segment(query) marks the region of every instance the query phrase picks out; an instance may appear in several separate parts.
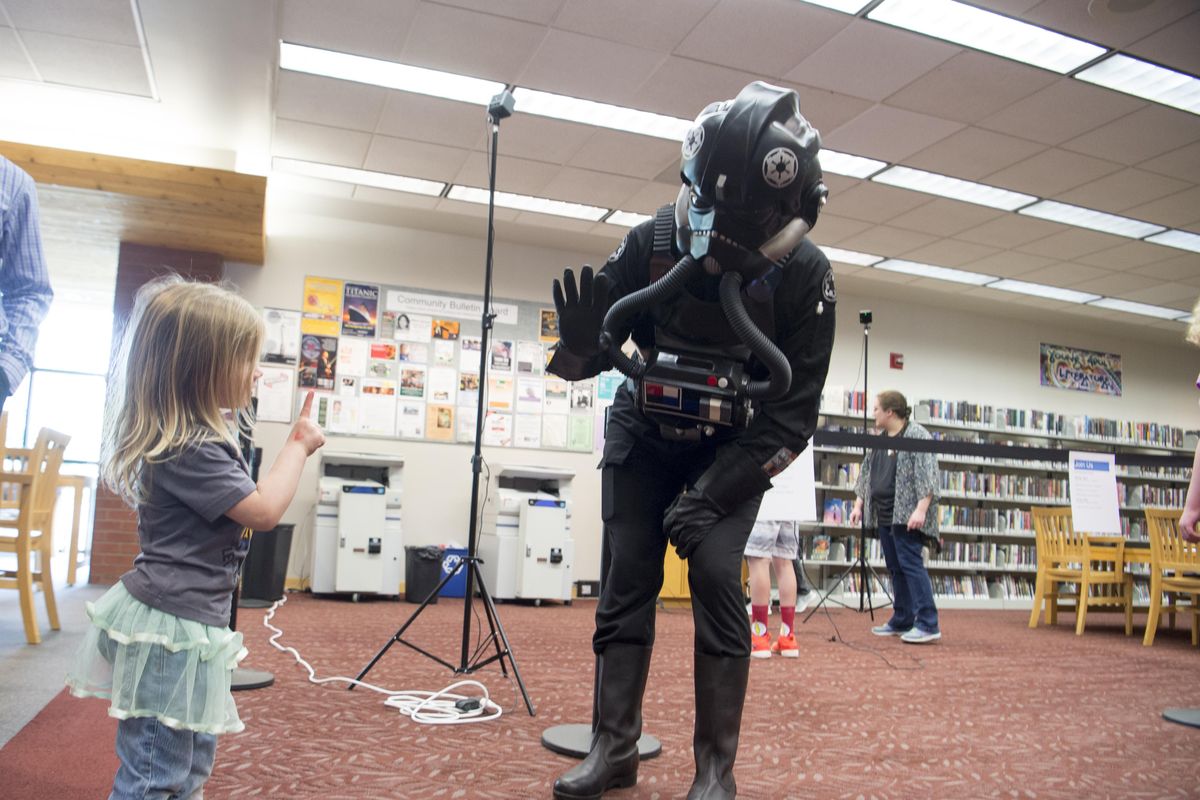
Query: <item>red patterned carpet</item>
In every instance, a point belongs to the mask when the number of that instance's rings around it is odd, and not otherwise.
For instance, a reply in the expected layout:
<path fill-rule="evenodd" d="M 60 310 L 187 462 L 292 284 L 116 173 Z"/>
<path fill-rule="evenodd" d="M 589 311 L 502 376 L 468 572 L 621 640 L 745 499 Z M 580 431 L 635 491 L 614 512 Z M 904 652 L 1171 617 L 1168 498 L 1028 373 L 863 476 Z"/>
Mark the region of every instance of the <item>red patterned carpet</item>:
<path fill-rule="evenodd" d="M 1183 631 L 1161 631 L 1153 648 L 1142 648 L 1139 631 L 1125 639 L 1114 616 L 1094 615 L 1083 638 L 1075 638 L 1068 613 L 1056 629 L 1029 630 L 1024 612 L 943 611 L 943 642 L 919 648 L 872 637 L 867 616 L 835 611 L 832 617 L 853 647 L 831 641 L 835 629 L 822 613 L 800 628 L 801 659 L 754 662 L 736 774 L 741 798 L 1183 798 L 1200 796 L 1200 731 L 1166 723 L 1159 716 L 1165 706 L 1200 706 L 1200 655 Z M 501 605 L 500 613 L 538 713 L 532 719 L 494 665 L 482 678 L 507 712 L 499 721 L 467 726 L 419 726 L 383 705 L 380 694 L 307 684 L 303 670 L 269 646 L 259 611 L 242 610 L 239 620 L 252 652 L 246 666 L 272 670 L 279 678 L 274 688 L 237 695 L 247 732 L 222 738 L 206 798 L 320 798 L 326 800 L 389 798 L 548 798 L 554 777 L 575 762 L 542 749 L 539 734 L 548 725 L 589 720 L 592 659 L 589 646 L 593 605 L 566 607 Z M 113 726 L 99 702 L 59 697 L 0 752 L 6 796 L 31 800 L 105 797 L 109 784 Z M 659 636 L 645 704 L 646 728 L 664 742 L 663 756 L 644 763 L 637 788 L 610 794 L 614 798 L 683 798 L 691 779 L 691 620 L 686 609 L 659 612 Z M 350 603 L 294 595 L 275 617 L 287 644 L 298 647 L 322 675 L 355 675 L 415 607 L 401 602 Z M 451 672 L 397 644 L 368 677 L 392 689 L 438 689 L 453 681 Z M 409 630 L 409 640 L 457 663 L 462 615 L 461 602 L 442 599 Z M 29 779 L 40 770 L 55 776 L 51 785 Z"/>

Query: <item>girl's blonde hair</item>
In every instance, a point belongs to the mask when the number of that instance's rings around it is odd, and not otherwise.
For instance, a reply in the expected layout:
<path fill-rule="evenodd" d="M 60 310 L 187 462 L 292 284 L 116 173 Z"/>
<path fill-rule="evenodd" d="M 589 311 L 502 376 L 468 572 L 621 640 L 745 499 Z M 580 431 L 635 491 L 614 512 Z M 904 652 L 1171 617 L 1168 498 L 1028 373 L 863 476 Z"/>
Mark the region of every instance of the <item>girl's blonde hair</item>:
<path fill-rule="evenodd" d="M 101 457 L 101 478 L 112 491 L 134 505 L 147 499 L 146 466 L 169 459 L 182 448 L 206 441 L 224 441 L 236 447 L 235 433 L 222 417 L 222 408 L 247 402 L 241 394 L 261 348 L 265 327 L 253 306 L 230 289 L 211 284 L 190 282 L 174 275 L 152 281 L 138 290 L 133 310 L 114 356 L 109 377 Z M 248 407 L 234 408 L 239 428 L 246 429 L 251 422 Z"/>

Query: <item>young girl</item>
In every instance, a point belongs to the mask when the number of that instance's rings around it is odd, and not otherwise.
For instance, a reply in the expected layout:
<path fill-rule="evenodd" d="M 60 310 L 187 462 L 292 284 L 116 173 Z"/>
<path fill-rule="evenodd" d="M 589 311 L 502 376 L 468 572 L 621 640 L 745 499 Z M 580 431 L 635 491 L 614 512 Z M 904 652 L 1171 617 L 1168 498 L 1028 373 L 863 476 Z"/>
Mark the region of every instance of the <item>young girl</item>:
<path fill-rule="evenodd" d="M 234 433 L 222 417 L 222 409 L 235 410 L 240 425 L 245 425 L 264 328 L 255 308 L 230 290 L 170 277 L 141 288 L 110 377 L 101 469 L 105 485 L 136 507 L 141 551 L 129 572 L 88 610 L 92 624 L 66 682 L 74 695 L 110 698 L 109 714 L 119 719 L 116 748 L 120 763 L 110 799 L 198 797 L 213 767 L 217 734 L 243 730 L 230 690 L 231 670 L 246 654 L 241 635 L 228 629 L 232 594 L 252 529 L 273 529 L 293 498 L 305 459 L 324 443 L 323 433 L 309 418 L 313 395 L 309 392 L 297 423 L 267 476 L 256 486 L 239 454 Z"/>

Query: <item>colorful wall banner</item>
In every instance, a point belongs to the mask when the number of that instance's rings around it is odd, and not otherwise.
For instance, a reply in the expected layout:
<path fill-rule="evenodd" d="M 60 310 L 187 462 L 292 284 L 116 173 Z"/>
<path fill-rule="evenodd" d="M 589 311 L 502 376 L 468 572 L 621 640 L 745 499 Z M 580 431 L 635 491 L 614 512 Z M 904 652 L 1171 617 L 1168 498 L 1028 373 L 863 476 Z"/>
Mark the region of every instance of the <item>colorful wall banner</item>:
<path fill-rule="evenodd" d="M 1120 355 L 1086 350 L 1041 342 L 1040 349 L 1041 385 L 1065 389 L 1117 396 L 1122 395 L 1122 372 Z"/>

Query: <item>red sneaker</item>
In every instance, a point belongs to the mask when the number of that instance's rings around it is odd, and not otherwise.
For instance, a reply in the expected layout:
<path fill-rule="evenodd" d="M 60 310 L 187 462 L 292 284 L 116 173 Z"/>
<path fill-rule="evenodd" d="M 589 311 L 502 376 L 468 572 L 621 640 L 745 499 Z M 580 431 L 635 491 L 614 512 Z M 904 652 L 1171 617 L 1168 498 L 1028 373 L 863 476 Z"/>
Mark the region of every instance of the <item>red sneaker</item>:
<path fill-rule="evenodd" d="M 752 647 L 751 658 L 769 658 L 772 654 L 772 648 L 770 635 L 766 633 L 760 636 L 752 634 L 751 639 Z"/>
<path fill-rule="evenodd" d="M 779 654 L 784 657 L 789 658 L 799 658 L 799 648 L 793 634 L 789 634 L 786 636 L 779 636 L 771 647 L 771 652 Z"/>

